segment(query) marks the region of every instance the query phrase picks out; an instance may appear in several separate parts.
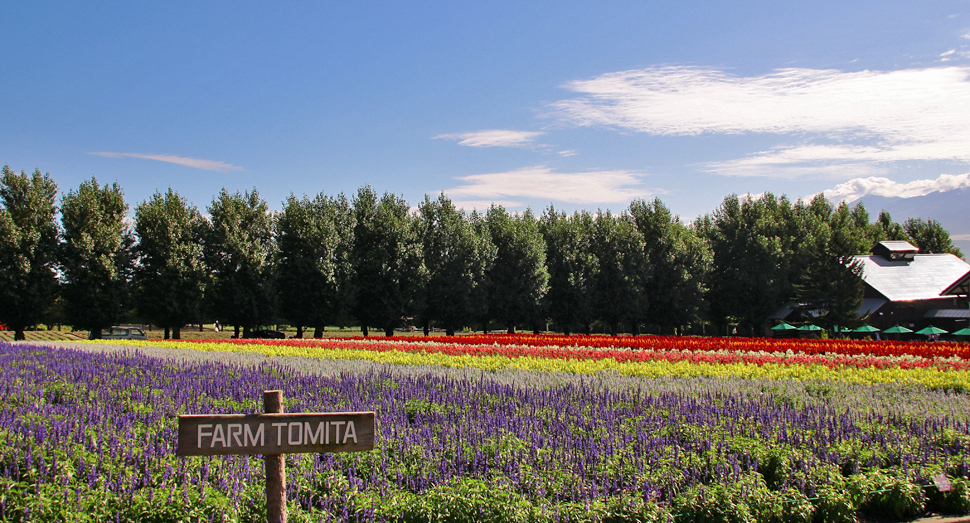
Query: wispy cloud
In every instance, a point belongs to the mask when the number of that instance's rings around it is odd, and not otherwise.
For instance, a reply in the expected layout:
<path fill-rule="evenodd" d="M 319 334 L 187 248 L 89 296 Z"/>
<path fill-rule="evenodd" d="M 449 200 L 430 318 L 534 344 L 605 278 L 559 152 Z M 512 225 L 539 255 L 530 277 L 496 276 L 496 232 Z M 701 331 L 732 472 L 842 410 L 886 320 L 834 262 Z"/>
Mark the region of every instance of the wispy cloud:
<path fill-rule="evenodd" d="M 105 152 L 89 152 L 88 154 L 112 158 L 132 158 L 153 160 L 177 164 L 198 169 L 220 172 L 241 171 L 245 170 L 242 168 L 225 162 L 169 155 L 162 155 L 131 153 Z"/>
<path fill-rule="evenodd" d="M 444 190 L 451 198 L 464 201 L 502 201 L 511 206 L 519 199 L 534 199 L 546 201 L 556 201 L 580 204 L 614 203 L 628 201 L 634 198 L 652 196 L 660 191 L 644 189 L 639 174 L 627 171 L 604 171 L 569 173 L 560 173 L 543 166 L 539 166 L 505 172 L 473 175 L 456 178 L 466 184 Z"/>
<path fill-rule="evenodd" d="M 970 67 L 945 67 L 891 71 L 842 72 L 837 70 L 785 69 L 761 76 L 737 77 L 715 69 L 684 67 L 662 67 L 618 72 L 568 83 L 565 87 L 581 95 L 551 104 L 550 116 L 572 126 L 599 126 L 664 136 L 771 134 L 793 137 L 799 141 L 738 159 L 708 164 L 709 169 L 722 174 L 739 175 L 800 177 L 823 171 L 830 177 L 850 178 L 884 163 L 911 160 L 944 160 L 970 163 Z"/>
<path fill-rule="evenodd" d="M 516 131 L 514 130 L 482 130 L 473 132 L 445 134 L 434 136 L 433 139 L 437 139 L 458 140 L 459 145 L 475 147 L 522 147 L 533 143 L 536 138 L 544 134 L 543 132 Z"/>
<path fill-rule="evenodd" d="M 823 192 L 827 199 L 835 202 L 844 201 L 850 203 L 870 194 L 879 196 L 907 198 L 923 196 L 936 192 L 943 192 L 956 189 L 970 188 L 970 173 L 959 175 L 952 175 L 942 174 L 936 179 L 929 179 L 917 180 L 906 183 L 899 183 L 884 177 L 857 178 L 838 185 L 834 188 Z"/>

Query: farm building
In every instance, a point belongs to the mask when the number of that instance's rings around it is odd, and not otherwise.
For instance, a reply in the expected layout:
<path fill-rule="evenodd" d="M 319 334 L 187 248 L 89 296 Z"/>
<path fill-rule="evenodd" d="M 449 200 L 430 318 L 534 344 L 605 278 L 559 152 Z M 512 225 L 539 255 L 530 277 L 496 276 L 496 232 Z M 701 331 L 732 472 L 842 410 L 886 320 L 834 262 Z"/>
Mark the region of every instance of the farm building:
<path fill-rule="evenodd" d="M 882 330 L 897 324 L 913 329 L 919 329 L 932 325 L 951 331 L 966 327 L 970 314 L 965 295 L 946 294 L 959 280 L 964 279 L 970 271 L 970 264 L 951 254 L 919 254 L 916 247 L 904 241 L 886 241 L 877 245 L 870 256 L 856 256 L 863 265 L 863 278 L 865 282 L 864 306 L 870 311 L 869 324 Z"/>
<path fill-rule="evenodd" d="M 883 330 L 898 324 L 916 330 L 931 325 L 951 331 L 967 327 L 970 322 L 970 311 L 967 300 L 967 288 L 970 283 L 970 264 L 951 254 L 918 254 L 918 248 L 905 241 L 884 241 L 873 247 L 872 254 L 855 256 L 854 260 L 862 263 L 862 276 L 865 283 L 863 299 L 859 314 L 868 315 L 868 324 Z M 772 319 L 786 319 L 798 305 L 790 301 L 773 315 Z"/>

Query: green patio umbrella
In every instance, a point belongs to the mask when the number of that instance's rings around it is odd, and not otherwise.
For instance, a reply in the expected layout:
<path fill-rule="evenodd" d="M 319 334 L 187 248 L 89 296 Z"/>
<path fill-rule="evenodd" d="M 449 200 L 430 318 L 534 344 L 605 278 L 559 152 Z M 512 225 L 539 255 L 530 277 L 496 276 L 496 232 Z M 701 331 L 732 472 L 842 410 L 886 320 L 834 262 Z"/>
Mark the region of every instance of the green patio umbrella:
<path fill-rule="evenodd" d="M 790 324 L 783 322 L 771 328 L 771 330 L 779 330 L 777 331 L 786 330 L 792 330 L 796 329 L 796 327 Z"/>
<path fill-rule="evenodd" d="M 930 326 L 916 332 L 916 334 L 928 335 L 939 334 L 945 334 L 949 332 L 934 326 Z"/>
<path fill-rule="evenodd" d="M 970 328 L 966 328 L 958 330 L 952 333 L 952 335 L 957 336 L 970 336 Z"/>
<path fill-rule="evenodd" d="M 870 325 L 864 325 L 851 331 L 857 333 L 872 333 L 879 332 L 879 329 Z"/>
<path fill-rule="evenodd" d="M 888 334 L 895 334 L 912 333 L 913 331 L 907 328 L 897 325 L 887 329 L 882 332 Z"/>
<path fill-rule="evenodd" d="M 816 325 L 812 324 L 808 324 L 797 328 L 797 330 L 802 331 L 819 331 L 823 330 L 822 328 Z"/>

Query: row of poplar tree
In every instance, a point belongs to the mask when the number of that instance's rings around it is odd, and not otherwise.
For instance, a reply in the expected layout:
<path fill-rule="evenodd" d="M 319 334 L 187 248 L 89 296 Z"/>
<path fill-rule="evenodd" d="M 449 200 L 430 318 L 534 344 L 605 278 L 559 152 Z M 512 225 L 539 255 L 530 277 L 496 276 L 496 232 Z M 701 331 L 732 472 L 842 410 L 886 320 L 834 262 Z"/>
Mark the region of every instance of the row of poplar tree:
<path fill-rule="evenodd" d="M 561 332 L 589 331 L 596 321 L 615 334 L 622 326 L 630 332 L 675 332 L 689 325 L 712 325 L 711 332 L 725 333 L 730 325 L 746 334 L 760 334 L 773 311 L 793 299 L 822 326 L 851 326 L 864 320 L 857 315 L 863 292 L 859 265 L 851 259 L 883 240 L 909 240 L 925 252 L 958 252 L 938 222 L 913 218 L 899 225 L 885 212 L 872 222 L 863 206 L 832 205 L 820 195 L 807 203 L 767 194 L 757 198 L 728 196 L 717 210 L 686 225 L 659 201 L 634 200 L 623 213 L 577 211 L 569 215 L 550 206 L 539 217 L 530 212 L 510 213 L 495 204 L 483 213 L 461 211 L 443 194 L 420 202 L 415 213 L 403 198 L 362 186 L 352 198 L 341 195 L 291 196 L 273 213 L 257 191 L 231 194 L 223 189 L 206 208 L 207 217 L 175 191 L 158 192 L 135 207 L 133 224 L 119 184 L 101 185 L 93 177 L 57 200 L 58 188 L 49 175 L 17 173 L 4 166 L 0 180 L 0 318 L 22 340 L 24 329 L 49 320 L 55 302 L 66 323 L 99 336 L 101 329 L 133 318 L 171 330 L 175 339 L 184 325 L 218 320 L 244 337 L 256 326 L 285 323 L 320 336 L 325 325 L 359 325 L 379 328 L 389 335 L 406 320 L 452 332 L 465 326 L 540 329 L 551 323 Z"/>

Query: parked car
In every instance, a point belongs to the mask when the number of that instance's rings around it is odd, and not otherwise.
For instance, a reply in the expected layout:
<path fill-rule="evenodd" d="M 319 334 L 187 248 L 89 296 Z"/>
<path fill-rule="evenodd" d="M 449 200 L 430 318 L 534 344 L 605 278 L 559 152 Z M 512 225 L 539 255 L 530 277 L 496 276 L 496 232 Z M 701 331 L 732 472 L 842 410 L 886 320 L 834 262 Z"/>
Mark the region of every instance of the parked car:
<path fill-rule="evenodd" d="M 283 332 L 274 330 L 266 329 L 258 329 L 250 332 L 249 338 L 254 339 L 286 339 L 286 336 Z"/>
<path fill-rule="evenodd" d="M 148 338 L 146 334 L 138 327 L 132 326 L 112 326 L 111 328 L 102 332 L 102 339 L 119 339 L 142 340 L 147 340 Z M 89 340 L 91 335 L 89 334 Z"/>

